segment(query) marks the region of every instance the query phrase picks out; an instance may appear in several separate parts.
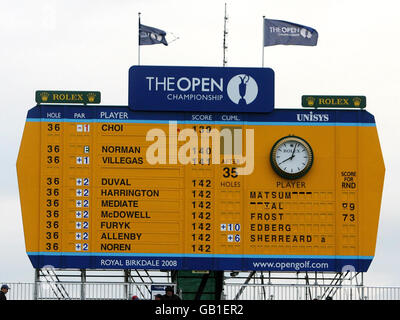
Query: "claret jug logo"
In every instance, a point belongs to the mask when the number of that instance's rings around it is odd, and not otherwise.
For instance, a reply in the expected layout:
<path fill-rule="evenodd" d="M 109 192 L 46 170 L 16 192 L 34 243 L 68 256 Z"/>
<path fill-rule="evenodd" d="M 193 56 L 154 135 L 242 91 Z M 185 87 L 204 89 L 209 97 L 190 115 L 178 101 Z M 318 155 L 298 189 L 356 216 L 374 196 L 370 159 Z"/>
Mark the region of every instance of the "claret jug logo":
<path fill-rule="evenodd" d="M 300 31 L 300 35 L 304 38 L 310 39 L 312 37 L 312 33 L 308 30 L 304 28 L 303 27 Z"/>
<path fill-rule="evenodd" d="M 246 74 L 240 74 L 233 77 L 229 82 L 227 86 L 227 92 L 229 97 L 231 101 L 240 106 L 245 106 L 251 104 L 256 98 L 258 94 L 258 86 L 256 81 L 250 76 Z"/>

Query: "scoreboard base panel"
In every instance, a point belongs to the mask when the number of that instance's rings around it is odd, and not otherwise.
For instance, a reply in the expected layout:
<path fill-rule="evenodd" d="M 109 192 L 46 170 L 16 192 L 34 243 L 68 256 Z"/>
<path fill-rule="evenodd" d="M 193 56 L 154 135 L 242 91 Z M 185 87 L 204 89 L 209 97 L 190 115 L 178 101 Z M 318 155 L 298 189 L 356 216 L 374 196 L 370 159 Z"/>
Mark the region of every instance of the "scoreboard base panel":
<path fill-rule="evenodd" d="M 224 270 L 247 271 L 263 271 L 296 272 L 302 271 L 319 272 L 344 272 L 348 271 L 357 272 L 366 272 L 371 264 L 373 257 L 361 256 L 296 256 L 292 257 L 288 256 L 249 256 L 225 257 L 228 255 L 209 255 L 200 257 L 191 255 L 158 255 L 154 254 L 148 255 L 135 254 L 127 255 L 112 254 L 108 255 L 61 253 L 27 253 L 34 268 L 53 267 L 63 269 L 74 268 L 93 269 L 108 269 L 179 270 Z"/>

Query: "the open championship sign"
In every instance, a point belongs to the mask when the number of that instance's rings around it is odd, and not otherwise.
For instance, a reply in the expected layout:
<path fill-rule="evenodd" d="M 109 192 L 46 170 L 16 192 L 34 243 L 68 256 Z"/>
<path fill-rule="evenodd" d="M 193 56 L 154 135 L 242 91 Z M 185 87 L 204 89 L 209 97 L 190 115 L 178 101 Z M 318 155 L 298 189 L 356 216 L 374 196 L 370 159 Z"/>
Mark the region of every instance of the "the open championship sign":
<path fill-rule="evenodd" d="M 132 66 L 129 71 L 129 107 L 135 110 L 160 111 L 201 111 L 224 112 L 271 112 L 274 108 L 274 71 L 269 68 L 238 68 L 216 67 L 187 67 L 165 66 Z"/>

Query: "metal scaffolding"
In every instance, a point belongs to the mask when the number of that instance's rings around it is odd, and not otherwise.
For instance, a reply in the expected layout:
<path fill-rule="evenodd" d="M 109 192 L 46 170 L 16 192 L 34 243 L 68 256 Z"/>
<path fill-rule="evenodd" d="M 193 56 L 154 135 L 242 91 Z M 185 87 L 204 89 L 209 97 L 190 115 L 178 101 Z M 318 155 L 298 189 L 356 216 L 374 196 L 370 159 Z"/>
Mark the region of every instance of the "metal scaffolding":
<path fill-rule="evenodd" d="M 140 299 L 152 299 L 152 285 L 176 285 L 176 275 L 174 278 L 174 271 L 148 270 L 129 269 L 125 270 L 119 270 L 56 269 L 48 266 L 47 268 L 35 269 L 35 284 L 32 298 L 36 300 L 51 299 L 65 300 L 70 299 L 80 300 L 95 299 L 131 299 L 133 295 L 137 295 Z M 338 273 L 316 272 L 289 272 L 253 271 L 247 272 L 225 271 L 221 280 L 222 293 L 221 299 L 230 300 L 253 299 L 265 300 L 278 299 L 286 299 L 284 295 L 274 293 L 277 288 L 289 288 L 297 290 L 297 295 L 293 295 L 305 300 L 322 299 L 331 299 L 342 293 L 344 288 L 353 288 L 362 290 L 364 286 L 364 273 L 348 271 Z M 360 290 L 356 295 L 363 299 L 363 294 Z M 353 291 L 349 291 L 350 299 Z"/>

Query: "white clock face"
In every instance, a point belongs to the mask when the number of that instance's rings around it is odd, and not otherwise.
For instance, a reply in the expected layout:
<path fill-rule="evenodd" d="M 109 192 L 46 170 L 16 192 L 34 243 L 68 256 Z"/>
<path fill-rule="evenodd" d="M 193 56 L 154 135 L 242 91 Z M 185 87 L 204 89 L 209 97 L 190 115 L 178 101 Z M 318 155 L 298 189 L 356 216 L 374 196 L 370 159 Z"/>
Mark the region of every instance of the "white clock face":
<path fill-rule="evenodd" d="M 285 178 L 292 179 L 298 178 L 307 173 L 311 166 L 313 161 L 313 154 L 311 148 L 306 141 L 298 137 L 287 136 L 281 139 L 274 145 L 271 151 L 271 163 L 274 170 L 281 176 Z"/>
<path fill-rule="evenodd" d="M 309 157 L 308 153 L 304 145 L 296 141 L 288 141 L 283 143 L 277 148 L 275 158 L 276 156 L 276 162 L 279 168 L 285 172 L 291 174 L 295 174 L 301 172 L 306 167 L 308 163 Z"/>

